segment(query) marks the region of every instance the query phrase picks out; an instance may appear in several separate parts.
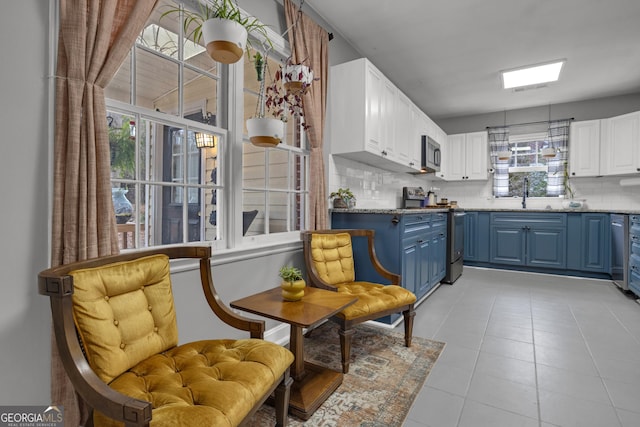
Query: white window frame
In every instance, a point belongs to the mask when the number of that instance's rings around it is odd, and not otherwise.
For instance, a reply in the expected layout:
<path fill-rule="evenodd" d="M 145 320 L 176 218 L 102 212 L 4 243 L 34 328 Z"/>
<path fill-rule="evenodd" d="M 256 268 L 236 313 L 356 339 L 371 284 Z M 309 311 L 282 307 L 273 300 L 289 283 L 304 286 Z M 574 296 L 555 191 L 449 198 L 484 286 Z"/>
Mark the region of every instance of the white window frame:
<path fill-rule="evenodd" d="M 244 69 L 241 63 L 221 67 L 219 77 L 222 83 L 219 87 L 217 112 L 222 119 L 227 118 L 227 129 L 217 126 L 208 125 L 181 118 L 186 107 L 180 99 L 178 116 L 159 112 L 135 105 L 136 89 L 132 78 L 131 97 L 131 104 L 111 99 L 106 99 L 107 110 L 114 111 L 134 117 L 138 124 L 143 119 L 148 119 L 171 126 L 182 127 L 186 130 L 213 134 L 219 136 L 220 148 L 218 155 L 222 173 L 216 187 L 221 189 L 223 194 L 221 217 L 222 229 L 220 233 L 220 240 L 207 240 L 203 232 L 201 235 L 203 240 L 189 244 L 210 244 L 217 252 L 286 243 L 300 242 L 300 231 L 305 229 L 308 223 L 309 189 L 309 160 L 310 154 L 308 149 L 286 146 L 275 148 L 288 151 L 289 178 L 293 177 L 291 173 L 293 153 L 300 155 L 304 160 L 303 189 L 299 192 L 303 200 L 303 216 L 300 220 L 300 230 L 243 237 L 242 230 L 243 157 L 242 152 L 243 143 L 247 143 L 243 134 L 244 119 L 243 104 L 243 95 Z M 282 36 L 267 28 L 270 39 L 273 43 L 273 49 L 285 58 L 290 54 L 288 44 Z M 141 179 L 138 175 L 135 180 L 111 180 L 115 183 L 123 182 L 138 185 L 165 185 L 169 184 L 160 180 L 152 182 Z M 135 74 L 135 46 L 131 55 L 131 72 Z M 179 91 L 183 89 L 183 75 L 180 71 L 178 82 Z M 289 209 L 287 214 L 288 222 L 297 221 Z M 136 249 L 143 249 L 147 247 L 142 241 Z M 138 168 L 139 157 L 136 153 L 136 167 Z M 208 188 L 206 184 L 200 184 L 196 187 Z M 138 224 L 135 233 L 139 239 Z M 292 192 L 290 182 L 289 189 L 284 191 Z M 255 45 L 261 44 L 259 39 Z M 304 132 L 302 138 L 306 141 Z M 157 243 L 153 246 L 162 245 Z"/>

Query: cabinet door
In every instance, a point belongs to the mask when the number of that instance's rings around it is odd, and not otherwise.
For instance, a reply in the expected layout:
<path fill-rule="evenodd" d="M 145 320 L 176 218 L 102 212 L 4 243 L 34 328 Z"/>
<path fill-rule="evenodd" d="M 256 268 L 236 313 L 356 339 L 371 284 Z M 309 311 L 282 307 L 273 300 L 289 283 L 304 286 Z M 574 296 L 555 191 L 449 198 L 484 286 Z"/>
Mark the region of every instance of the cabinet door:
<path fill-rule="evenodd" d="M 464 235 L 464 261 L 477 261 L 478 253 L 478 243 L 477 238 L 478 228 L 478 212 L 465 212 Z"/>
<path fill-rule="evenodd" d="M 383 136 L 382 131 L 384 111 L 383 96 L 384 78 L 373 68 L 368 65 L 366 80 L 366 115 L 367 139 L 366 143 L 368 151 L 375 153 L 381 153 L 383 150 Z"/>
<path fill-rule="evenodd" d="M 409 146 L 412 141 L 413 137 L 412 108 L 412 102 L 407 96 L 399 91 L 396 98 L 395 119 L 395 128 L 393 141 L 396 145 L 392 148 L 393 152 L 388 153 L 390 157 L 398 162 L 408 166 L 410 162 L 409 159 Z"/>
<path fill-rule="evenodd" d="M 596 176 L 600 175 L 600 141 L 601 137 L 600 130 L 600 120 L 589 120 L 591 121 L 571 122 L 569 144 L 569 176 L 584 177 Z"/>
<path fill-rule="evenodd" d="M 431 266 L 430 250 L 431 244 L 428 238 L 424 238 L 417 241 L 418 255 L 418 273 L 416 279 L 416 289 L 414 292 L 419 299 L 426 294 L 431 288 L 430 276 Z"/>
<path fill-rule="evenodd" d="M 527 256 L 526 265 L 541 267 L 562 269 L 566 268 L 566 230 L 563 228 L 532 228 L 526 229 L 527 249 L 526 254 Z"/>
<path fill-rule="evenodd" d="M 395 104 L 398 91 L 397 89 L 390 81 L 383 77 L 382 82 L 382 95 L 380 108 L 381 110 L 381 135 L 382 143 L 381 147 L 383 151 L 387 153 L 387 157 L 393 158 L 395 155 L 395 150 L 394 135 L 396 127 L 395 118 Z"/>
<path fill-rule="evenodd" d="M 402 268 L 402 287 L 411 291 L 417 294 L 417 281 L 419 264 L 418 245 L 414 239 L 406 239 L 403 245 Z"/>
<path fill-rule="evenodd" d="M 488 180 L 488 140 L 487 131 L 482 132 L 467 133 L 465 145 L 466 150 L 465 157 L 465 179 L 472 180 Z"/>
<path fill-rule="evenodd" d="M 601 154 L 602 158 L 601 169 L 602 175 L 612 175 L 631 174 L 640 172 L 640 112 L 629 113 L 624 115 L 602 120 L 602 129 Z"/>
<path fill-rule="evenodd" d="M 582 262 L 581 266 L 582 270 L 606 273 L 609 272 L 610 244 L 610 227 L 608 214 L 590 214 L 584 213 L 581 218 L 582 236 L 582 252 L 581 256 Z"/>
<path fill-rule="evenodd" d="M 445 176 L 442 177 L 447 180 L 461 180 L 465 179 L 466 173 L 466 134 L 456 134 L 447 136 L 447 145 L 446 152 L 447 156 L 444 162 L 447 166 Z"/>
<path fill-rule="evenodd" d="M 490 262 L 498 264 L 525 265 L 526 261 L 525 254 L 525 248 L 526 236 L 524 227 L 514 226 L 491 226 L 490 253 Z"/>

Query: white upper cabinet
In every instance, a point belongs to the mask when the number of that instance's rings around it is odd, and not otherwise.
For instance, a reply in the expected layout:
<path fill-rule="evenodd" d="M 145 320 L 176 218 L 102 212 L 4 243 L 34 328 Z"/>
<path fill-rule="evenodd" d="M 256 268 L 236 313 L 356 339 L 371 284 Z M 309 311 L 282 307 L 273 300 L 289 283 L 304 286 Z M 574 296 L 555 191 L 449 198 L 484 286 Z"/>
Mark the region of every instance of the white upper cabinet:
<path fill-rule="evenodd" d="M 601 120 L 601 145 L 600 149 L 601 159 L 600 167 L 602 175 L 614 175 L 635 174 L 640 172 L 640 111 L 619 116 Z"/>
<path fill-rule="evenodd" d="M 588 120 L 590 121 L 572 122 L 570 127 L 569 150 L 569 172 L 570 176 L 581 177 L 589 177 L 601 175 L 600 166 L 600 151 L 601 139 L 600 120 Z"/>
<path fill-rule="evenodd" d="M 636 174 L 640 172 L 640 111 L 606 119 L 575 122 L 571 124 L 569 144 L 569 175 L 577 177 L 586 177 Z"/>
<path fill-rule="evenodd" d="M 420 137 L 416 132 L 418 128 L 416 107 L 407 96 L 400 91 L 374 66 L 365 57 L 357 60 L 331 67 L 330 79 L 329 110 L 331 145 L 331 153 L 390 171 L 403 172 L 414 172 L 420 169 L 419 155 Z"/>
<path fill-rule="evenodd" d="M 443 166 L 437 175 L 441 178 L 447 181 L 470 180 L 488 180 L 488 139 L 486 131 L 451 135 L 448 135 L 445 148 L 443 151 Z"/>

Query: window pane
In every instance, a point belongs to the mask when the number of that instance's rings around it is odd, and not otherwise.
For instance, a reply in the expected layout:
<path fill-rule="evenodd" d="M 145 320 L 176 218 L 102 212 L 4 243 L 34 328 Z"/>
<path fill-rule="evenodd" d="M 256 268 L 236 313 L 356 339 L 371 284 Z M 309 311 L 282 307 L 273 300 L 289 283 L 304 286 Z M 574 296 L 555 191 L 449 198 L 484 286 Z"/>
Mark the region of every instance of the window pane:
<path fill-rule="evenodd" d="M 509 196 L 518 197 L 522 197 L 523 195 L 524 178 L 528 178 L 528 197 L 547 197 L 547 172 L 526 172 L 524 173 L 510 173 L 509 180 Z"/>
<path fill-rule="evenodd" d="M 107 121 L 111 161 L 111 177 L 117 179 L 134 179 L 136 170 L 136 134 L 139 129 L 133 116 L 125 115 L 112 111 L 107 111 Z M 138 138 L 145 139 L 144 131 Z"/>
<path fill-rule="evenodd" d="M 243 191 L 243 235 L 246 236 L 265 234 L 266 218 L 266 207 L 265 192 L 253 191 Z"/>
<path fill-rule="evenodd" d="M 105 89 L 105 97 L 110 99 L 119 101 L 130 104 L 131 102 L 131 89 L 132 85 L 131 78 L 131 53 L 129 52 L 126 58 L 111 81 L 109 83 Z"/>
<path fill-rule="evenodd" d="M 269 188 L 274 189 L 287 189 L 291 188 L 289 181 L 289 151 L 274 149 L 268 151 L 269 177 Z"/>
<path fill-rule="evenodd" d="M 217 102 L 217 88 L 218 80 L 204 74 L 185 68 L 184 73 L 184 104 L 185 118 L 190 112 L 195 111 L 200 113 L 200 117 L 196 119 L 200 122 L 206 122 L 211 125 L 218 125 L 217 120 L 218 113 Z M 207 116 L 202 116 L 203 108 Z"/>
<path fill-rule="evenodd" d="M 136 46 L 136 105 L 150 109 L 170 114 L 177 115 L 179 110 L 178 101 L 178 80 L 179 68 L 178 64 L 170 61 L 157 54 L 145 50 Z"/>
<path fill-rule="evenodd" d="M 289 231 L 288 222 L 288 217 L 289 207 L 287 193 L 277 192 L 269 192 L 269 232 L 272 233 L 284 232 Z"/>
<path fill-rule="evenodd" d="M 243 188 L 248 189 L 254 189 L 258 188 L 262 189 L 266 187 L 266 179 L 265 156 L 267 151 L 264 148 L 256 147 L 249 143 L 243 143 Z"/>

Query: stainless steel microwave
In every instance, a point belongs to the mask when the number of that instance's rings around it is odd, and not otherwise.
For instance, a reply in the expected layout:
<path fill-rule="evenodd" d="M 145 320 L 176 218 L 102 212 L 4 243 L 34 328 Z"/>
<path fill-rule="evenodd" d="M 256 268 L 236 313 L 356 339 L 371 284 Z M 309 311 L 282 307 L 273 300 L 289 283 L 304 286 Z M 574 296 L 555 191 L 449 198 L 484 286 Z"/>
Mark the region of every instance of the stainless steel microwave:
<path fill-rule="evenodd" d="M 422 135 L 421 148 L 421 172 L 425 173 L 436 172 L 440 172 L 441 160 L 441 154 L 440 145 L 434 140 L 426 135 Z"/>

